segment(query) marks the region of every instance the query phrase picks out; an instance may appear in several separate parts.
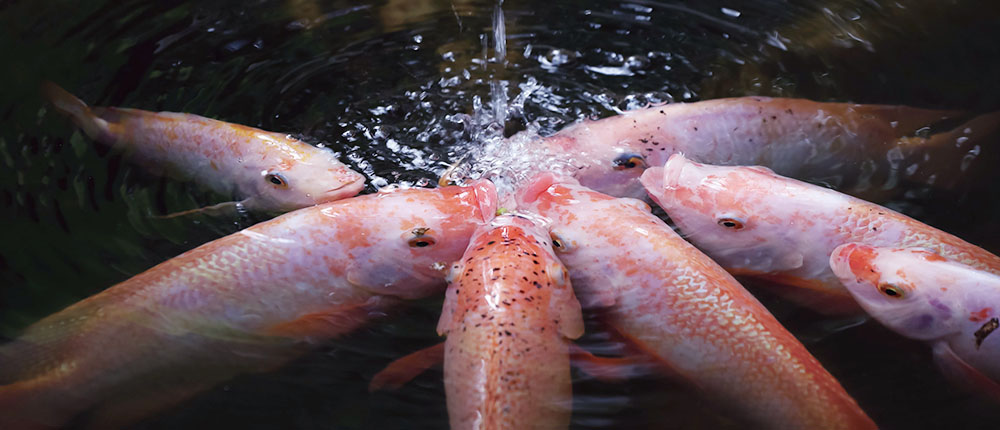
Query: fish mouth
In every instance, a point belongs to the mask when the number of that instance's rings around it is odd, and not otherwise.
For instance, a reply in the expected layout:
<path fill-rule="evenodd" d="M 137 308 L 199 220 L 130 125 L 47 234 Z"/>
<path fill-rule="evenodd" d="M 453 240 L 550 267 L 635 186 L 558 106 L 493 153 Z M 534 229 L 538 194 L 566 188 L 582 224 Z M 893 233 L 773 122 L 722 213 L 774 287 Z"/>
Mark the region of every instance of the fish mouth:
<path fill-rule="evenodd" d="M 329 189 L 322 192 L 316 200 L 317 204 L 349 198 L 354 196 L 361 192 L 364 187 L 365 182 L 363 178 L 359 178 L 352 181 L 344 182 L 337 186 Z"/>
<path fill-rule="evenodd" d="M 529 180 L 527 186 L 523 188 L 517 197 L 517 201 L 522 204 L 532 204 L 545 192 L 553 185 L 558 182 L 558 178 L 552 172 L 544 172 Z"/>

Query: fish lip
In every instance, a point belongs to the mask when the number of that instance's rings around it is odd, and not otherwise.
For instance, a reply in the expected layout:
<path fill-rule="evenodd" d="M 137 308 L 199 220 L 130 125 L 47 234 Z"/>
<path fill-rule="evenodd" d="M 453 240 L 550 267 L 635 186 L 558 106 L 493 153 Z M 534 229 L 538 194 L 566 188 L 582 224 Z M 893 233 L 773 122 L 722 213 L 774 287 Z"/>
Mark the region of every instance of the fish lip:
<path fill-rule="evenodd" d="M 665 190 L 670 189 L 675 189 L 680 186 L 683 169 L 692 163 L 681 153 L 675 153 L 669 157 L 669 158 L 662 168 L 663 170 L 660 179 L 661 188 Z"/>
<path fill-rule="evenodd" d="M 474 196 L 481 212 L 481 219 L 483 223 L 488 223 L 495 217 L 499 204 L 499 199 L 495 185 L 490 181 L 485 179 L 481 179 L 474 182 L 470 185 L 473 191 Z"/>
<path fill-rule="evenodd" d="M 550 172 L 544 172 L 537 175 L 528 181 L 528 185 L 521 189 L 517 196 L 518 204 L 529 205 L 537 201 L 538 198 L 553 185 L 559 181 L 556 175 Z"/>
<path fill-rule="evenodd" d="M 316 201 L 317 204 L 322 203 L 339 200 L 357 195 L 364 187 L 365 182 L 363 178 L 359 178 L 352 181 L 342 183 L 338 186 L 327 190 L 321 193 Z"/>

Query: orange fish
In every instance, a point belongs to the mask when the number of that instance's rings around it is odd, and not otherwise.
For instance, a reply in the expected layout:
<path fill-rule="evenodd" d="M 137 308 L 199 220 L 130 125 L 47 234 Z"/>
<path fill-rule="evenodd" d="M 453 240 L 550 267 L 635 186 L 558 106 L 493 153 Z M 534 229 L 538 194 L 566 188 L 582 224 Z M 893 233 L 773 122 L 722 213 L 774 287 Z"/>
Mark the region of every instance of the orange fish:
<path fill-rule="evenodd" d="M 492 183 L 481 181 L 469 187 L 397 190 L 301 209 L 196 248 L 33 324 L 16 340 L 0 347 L 0 428 L 60 427 L 86 411 L 85 425 L 97 427 L 121 427 L 241 372 L 268 370 L 296 356 L 312 343 L 348 333 L 399 300 L 423 297 L 443 291 L 447 267 L 462 255 L 475 228 L 490 219 L 496 211 L 496 193 Z"/>
<path fill-rule="evenodd" d="M 134 161 L 148 168 L 162 170 L 185 179 L 191 179 L 219 193 L 236 195 L 246 209 L 264 211 L 286 211 L 354 196 L 363 189 L 365 178 L 339 161 L 332 151 L 307 144 L 287 135 L 183 113 L 162 112 L 156 113 L 142 110 L 108 107 L 91 107 L 53 83 L 45 82 L 42 90 L 57 110 L 67 115 L 91 138 L 106 144 L 124 147 Z"/>
<path fill-rule="evenodd" d="M 664 209 L 686 238 L 732 273 L 757 277 L 781 284 L 799 287 L 782 292 L 792 298 L 819 310 L 858 310 L 857 305 L 829 266 L 830 255 L 837 246 L 851 242 L 884 247 L 917 247 L 926 248 L 946 258 L 1000 275 L 1000 258 L 963 240 L 884 207 L 825 188 L 781 176 L 764 167 L 738 167 L 705 165 L 691 161 L 680 155 L 675 155 L 661 168 L 649 169 L 641 179 L 653 199 Z"/>
<path fill-rule="evenodd" d="M 451 429 L 548 429 L 567 428 L 572 408 L 569 341 L 583 334 L 583 326 L 580 305 L 574 295 L 566 270 L 556 257 L 549 242 L 548 232 L 532 221 L 515 215 L 502 215 L 477 231 L 461 260 L 453 265 L 438 332 L 447 336 L 444 355 L 444 375 Z"/>
<path fill-rule="evenodd" d="M 520 206 L 552 220 L 553 247 L 570 272 L 578 297 L 585 308 L 598 308 L 612 328 L 658 362 L 660 366 L 701 390 L 704 394 L 737 411 L 758 427 L 781 429 L 875 429 L 875 425 L 838 383 L 782 325 L 728 273 L 683 239 L 652 213 L 644 202 L 628 198 L 614 198 L 549 174 L 540 176 L 518 196 Z"/>
<path fill-rule="evenodd" d="M 563 155 L 572 168 L 569 173 L 583 185 L 604 193 L 621 197 L 646 198 L 637 180 L 646 168 L 664 165 L 672 154 L 681 153 L 698 162 L 726 165 L 764 165 L 785 176 L 830 184 L 853 194 L 881 198 L 896 181 L 905 180 L 947 186 L 960 177 L 982 148 L 980 144 L 1000 127 L 997 113 L 969 119 L 956 111 L 930 110 L 902 106 L 823 103 L 800 99 L 756 97 L 741 97 L 653 106 L 594 121 L 584 121 L 565 128 L 541 142 L 550 152 Z M 933 127 L 943 131 L 933 134 L 925 133 Z"/>

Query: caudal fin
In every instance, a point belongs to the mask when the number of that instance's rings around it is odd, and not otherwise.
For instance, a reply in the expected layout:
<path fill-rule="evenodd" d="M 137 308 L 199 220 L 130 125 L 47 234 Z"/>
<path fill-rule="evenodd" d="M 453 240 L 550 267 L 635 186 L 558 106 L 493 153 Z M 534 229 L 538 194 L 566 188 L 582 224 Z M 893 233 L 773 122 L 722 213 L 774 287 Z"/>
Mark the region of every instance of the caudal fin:
<path fill-rule="evenodd" d="M 62 88 L 55 84 L 49 81 L 44 81 L 41 86 L 41 90 L 44 95 L 55 108 L 58 111 L 66 115 L 91 138 L 97 140 L 107 139 L 109 135 L 107 122 L 96 115 L 87 104 Z"/>

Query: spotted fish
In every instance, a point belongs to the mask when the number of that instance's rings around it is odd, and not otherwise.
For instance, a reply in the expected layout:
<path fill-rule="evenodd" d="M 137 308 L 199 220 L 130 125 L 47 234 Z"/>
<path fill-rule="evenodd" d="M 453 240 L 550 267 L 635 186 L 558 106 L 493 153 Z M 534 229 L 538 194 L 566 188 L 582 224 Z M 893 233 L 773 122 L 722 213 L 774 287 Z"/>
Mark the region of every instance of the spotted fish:
<path fill-rule="evenodd" d="M 903 336 L 927 342 L 932 346 L 935 360 L 946 376 L 962 384 L 982 391 L 1000 400 L 1000 324 L 1000 276 L 949 260 L 933 252 L 918 248 L 889 248 L 850 243 L 836 247 L 830 259 L 832 270 L 865 311 L 887 327 Z"/>
<path fill-rule="evenodd" d="M 466 252 L 451 269 L 450 280 L 438 329 L 439 334 L 447 336 L 444 353 L 445 381 L 449 417 L 452 429 L 567 429 L 572 408 L 569 341 L 583 334 L 581 309 L 570 284 L 568 274 L 553 252 L 547 231 L 534 222 L 516 215 L 500 215 L 491 224 L 477 230 Z"/>
<path fill-rule="evenodd" d="M 880 199 L 893 183 L 905 179 L 948 187 L 963 171 L 957 167 L 970 163 L 983 148 L 979 145 L 1000 126 L 998 114 L 969 118 L 956 111 L 917 109 L 903 106 L 821 103 L 802 99 L 743 97 L 653 106 L 594 121 L 584 121 L 570 126 L 541 141 L 551 152 L 564 155 L 572 164 L 572 176 L 594 190 L 620 197 L 646 198 L 637 180 L 646 168 L 663 166 L 671 155 L 679 153 L 699 162 L 727 165 L 764 165 L 783 175 L 833 185 L 852 194 Z"/>
<path fill-rule="evenodd" d="M 614 198 L 549 174 L 538 177 L 519 195 L 519 206 L 552 220 L 553 247 L 571 273 L 572 282 L 583 307 L 597 309 L 610 326 L 638 349 L 655 359 L 661 367 L 759 427 L 779 429 L 874 429 L 874 424 L 840 385 L 780 323 L 728 273 L 687 242 L 653 214 L 645 203 L 631 198 Z"/>
<path fill-rule="evenodd" d="M 735 167 L 706 165 L 693 162 L 680 155 L 675 155 L 661 168 L 649 169 L 641 179 L 652 198 L 663 208 L 685 236 L 722 266 L 734 274 L 751 276 L 799 288 L 782 291 L 794 299 L 818 309 L 858 310 L 856 304 L 830 269 L 829 258 L 835 247 L 848 242 L 856 242 L 877 246 L 904 247 L 922 247 L 978 269 L 1000 274 L 1000 258 L 961 239 L 881 206 L 825 188 L 780 176 L 765 167 Z"/>
<path fill-rule="evenodd" d="M 310 145 L 286 135 L 183 113 L 162 112 L 156 113 L 142 110 L 110 107 L 91 107 L 53 83 L 45 82 L 43 91 L 56 109 L 65 114 L 91 138 L 106 144 L 123 147 L 138 164 L 185 179 L 190 179 L 219 193 L 236 195 L 245 209 L 261 211 L 286 211 L 354 196 L 363 189 L 365 178 L 339 161 L 332 151 Z"/>
<path fill-rule="evenodd" d="M 481 181 L 469 187 L 397 190 L 301 209 L 193 249 L 35 323 L 13 342 L 0 346 L 0 428 L 59 427 L 86 411 L 85 423 L 98 427 L 119 427 L 172 404 L 243 371 L 263 371 L 278 366 L 316 342 L 350 332 L 397 301 L 440 293 L 445 287 L 446 268 L 462 255 L 475 228 L 490 219 L 496 211 L 496 193 L 492 183 Z"/>

